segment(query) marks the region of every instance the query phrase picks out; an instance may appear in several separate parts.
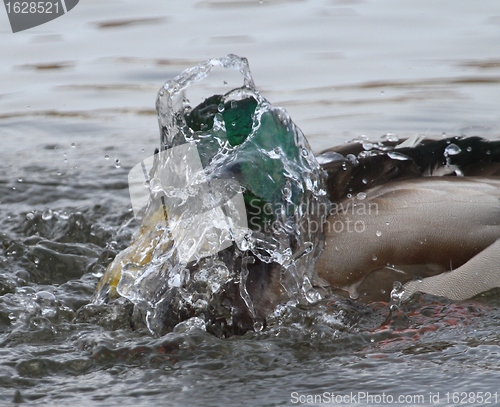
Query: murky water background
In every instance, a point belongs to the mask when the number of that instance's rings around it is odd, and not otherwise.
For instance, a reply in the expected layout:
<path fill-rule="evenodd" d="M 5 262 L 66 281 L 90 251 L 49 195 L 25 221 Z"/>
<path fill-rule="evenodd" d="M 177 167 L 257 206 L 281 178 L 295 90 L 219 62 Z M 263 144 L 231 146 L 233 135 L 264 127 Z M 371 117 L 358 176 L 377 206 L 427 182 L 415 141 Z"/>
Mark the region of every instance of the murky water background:
<path fill-rule="evenodd" d="M 499 404 L 493 396 L 486 400 L 484 392 L 500 392 L 499 296 L 492 295 L 462 304 L 445 303 L 426 298 L 414 301 L 389 328 L 379 328 L 388 311 L 383 307 L 361 307 L 348 303 L 327 302 L 308 310 L 287 310 L 271 319 L 267 331 L 222 340 L 186 325 L 159 339 L 142 330 L 131 331 L 126 307 L 115 306 L 83 314 L 77 310 L 89 303 L 99 276 L 116 252 L 126 246 L 134 230 L 126 174 L 140 159 L 149 156 L 160 143 L 154 105 L 158 87 L 184 69 L 205 59 L 233 53 L 248 57 L 257 88 L 275 105 L 283 105 L 308 137 L 315 151 L 363 134 L 375 138 L 390 131 L 402 136 L 425 134 L 432 136 L 467 134 L 498 138 L 500 118 L 500 6 L 494 1 L 453 1 L 430 2 L 305 0 L 301 1 L 106 1 L 85 0 L 65 16 L 29 31 L 11 34 L 6 14 L 0 11 L 0 242 L 0 405 L 21 402 L 48 405 L 291 405 L 301 396 L 328 393 L 344 395 L 361 392 L 392 397 L 422 395 L 423 399 L 404 399 L 411 405 L 471 405 Z M 344 405 L 390 405 L 357 399 Z M 453 392 L 476 392 L 456 399 Z"/>

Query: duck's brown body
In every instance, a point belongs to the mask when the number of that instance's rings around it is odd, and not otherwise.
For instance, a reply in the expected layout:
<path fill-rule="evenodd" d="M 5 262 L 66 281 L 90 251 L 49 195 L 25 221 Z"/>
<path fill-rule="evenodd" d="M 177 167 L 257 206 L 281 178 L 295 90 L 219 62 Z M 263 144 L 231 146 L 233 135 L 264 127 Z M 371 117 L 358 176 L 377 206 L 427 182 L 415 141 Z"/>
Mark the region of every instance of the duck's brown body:
<path fill-rule="evenodd" d="M 407 156 L 406 160 L 398 160 L 382 154 L 362 159 L 354 166 L 350 160 L 339 159 L 323 165 L 328 172 L 328 189 L 335 210 L 327 219 L 325 226 L 325 249 L 317 265 L 318 275 L 334 289 L 364 301 L 388 300 L 394 280 L 405 284 L 405 298 L 418 290 L 455 299 L 464 299 L 500 285 L 500 222 L 500 180 L 496 172 L 500 168 L 497 143 L 474 138 L 464 139 L 452 139 L 426 143 L 416 147 L 392 150 Z M 445 150 L 453 142 L 462 151 L 459 155 L 446 157 Z M 350 145 L 335 151 L 351 154 L 362 148 L 356 145 Z M 433 176 L 448 171 L 449 175 Z"/>

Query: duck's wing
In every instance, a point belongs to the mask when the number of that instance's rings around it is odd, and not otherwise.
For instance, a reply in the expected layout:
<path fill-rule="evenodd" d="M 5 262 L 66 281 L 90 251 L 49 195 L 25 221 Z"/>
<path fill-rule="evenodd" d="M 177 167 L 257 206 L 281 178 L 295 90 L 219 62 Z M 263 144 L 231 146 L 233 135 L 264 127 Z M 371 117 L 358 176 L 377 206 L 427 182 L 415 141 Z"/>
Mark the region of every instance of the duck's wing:
<path fill-rule="evenodd" d="M 425 176 L 453 175 L 478 176 L 487 177 L 500 176 L 500 141 L 490 141 L 477 137 L 454 137 L 440 140 L 423 140 L 413 147 L 405 147 L 404 143 L 387 142 L 375 144 L 377 148 L 365 152 L 362 143 L 350 143 L 324 151 L 317 156 L 324 159 L 321 161 L 323 169 L 327 172 L 327 188 L 331 201 L 336 202 L 346 197 L 348 193 L 354 194 L 385 183 L 391 180 L 417 178 Z"/>
<path fill-rule="evenodd" d="M 325 249 L 317 264 L 318 275 L 330 284 L 366 301 L 388 300 L 393 281 L 399 281 L 404 284 L 418 277 L 424 279 L 451 270 L 464 270 L 461 275 L 471 270 L 473 266 L 461 269 L 467 263 L 496 242 L 500 237 L 500 179 L 491 179 L 472 177 L 422 177 L 414 179 L 397 180 L 366 190 L 362 198 L 345 199 L 333 204 L 333 210 L 324 225 Z M 470 278 L 460 277 L 469 284 Z"/>
<path fill-rule="evenodd" d="M 416 292 L 422 292 L 439 296 L 443 296 L 453 300 L 463 300 L 471 298 L 479 294 L 500 286 L 500 239 L 498 239 L 463 265 L 454 270 L 426 278 L 411 281 L 405 284 L 402 299 L 406 299 Z"/>

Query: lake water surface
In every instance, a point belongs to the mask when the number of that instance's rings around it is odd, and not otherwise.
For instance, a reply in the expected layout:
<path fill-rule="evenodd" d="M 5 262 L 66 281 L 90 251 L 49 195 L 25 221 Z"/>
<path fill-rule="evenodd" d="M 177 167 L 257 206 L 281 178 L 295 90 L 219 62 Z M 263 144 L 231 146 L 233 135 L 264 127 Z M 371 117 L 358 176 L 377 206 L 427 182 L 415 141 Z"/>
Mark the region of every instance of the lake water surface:
<path fill-rule="evenodd" d="M 116 252 L 126 247 L 135 229 L 127 187 L 127 173 L 140 159 L 149 156 L 160 143 L 154 102 L 160 86 L 186 68 L 207 59 L 234 53 L 248 58 L 257 89 L 275 105 L 284 107 L 308 138 L 315 151 L 364 135 L 375 140 L 387 133 L 407 136 L 477 135 L 493 139 L 500 134 L 500 7 L 496 0 L 471 1 L 323 0 L 216 0 L 182 1 L 84 0 L 66 15 L 42 26 L 12 35 L 6 13 L 0 11 L 0 300 L 0 405 L 27 404 L 58 405 L 296 405 L 300 402 L 318 405 L 500 405 L 500 297 L 495 293 L 461 304 L 424 297 L 413 300 L 389 326 L 381 326 L 389 310 L 382 306 L 363 307 L 347 302 L 328 301 L 309 309 L 288 309 L 270 319 L 267 330 L 223 340 L 188 326 L 179 326 L 173 333 L 157 338 L 142 330 L 130 330 L 127 308 L 116 306 L 83 315 L 77 310 L 90 302 L 99 277 Z"/>

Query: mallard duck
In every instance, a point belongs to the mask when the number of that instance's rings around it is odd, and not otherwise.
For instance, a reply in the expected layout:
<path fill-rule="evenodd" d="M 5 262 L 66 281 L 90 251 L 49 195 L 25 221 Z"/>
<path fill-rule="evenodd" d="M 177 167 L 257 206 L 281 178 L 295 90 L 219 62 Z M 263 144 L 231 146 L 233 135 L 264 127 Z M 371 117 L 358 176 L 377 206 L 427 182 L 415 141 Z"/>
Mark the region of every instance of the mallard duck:
<path fill-rule="evenodd" d="M 400 142 L 393 139 L 377 143 L 353 142 L 313 155 L 305 138 L 283 109 L 273 107 L 255 89 L 245 60 L 233 55 L 189 69 L 161 88 L 157 101 L 163 151 L 193 143 L 200 153 L 200 167 L 209 184 L 232 181 L 223 187 L 225 193 L 238 183 L 231 196 L 238 194 L 246 209 L 247 218 L 243 230 L 232 221 L 224 236 L 230 236 L 229 244 L 221 245 L 219 228 L 215 234 L 200 227 L 211 215 L 210 208 L 195 217 L 186 210 L 185 197 L 169 206 L 164 203 L 172 194 L 163 187 L 149 188 L 149 204 L 141 209 L 142 224 L 133 242 L 110 264 L 97 289 L 95 302 L 108 302 L 121 295 L 130 299 L 145 317 L 152 332 L 162 332 L 191 317 L 202 318 L 208 330 L 220 336 L 262 328 L 268 315 L 277 305 L 289 301 L 314 303 L 329 295 L 342 295 L 361 302 L 388 301 L 395 283 L 402 285 L 400 293 L 403 300 L 420 291 L 459 301 L 500 286 L 500 142 L 473 137 L 453 137 L 435 141 L 412 139 Z M 245 85 L 222 95 L 214 95 L 192 109 L 188 104 L 183 90 L 192 83 L 204 78 L 214 66 L 236 68 L 245 76 Z M 157 181 L 167 162 L 177 156 L 162 158 L 156 153 L 149 177 Z M 180 252 L 188 239 L 192 250 L 186 256 Z M 204 199 L 198 192 L 194 206 L 201 206 Z M 191 223 L 182 223 L 191 216 Z M 147 171 L 143 162 L 141 172 Z"/>

